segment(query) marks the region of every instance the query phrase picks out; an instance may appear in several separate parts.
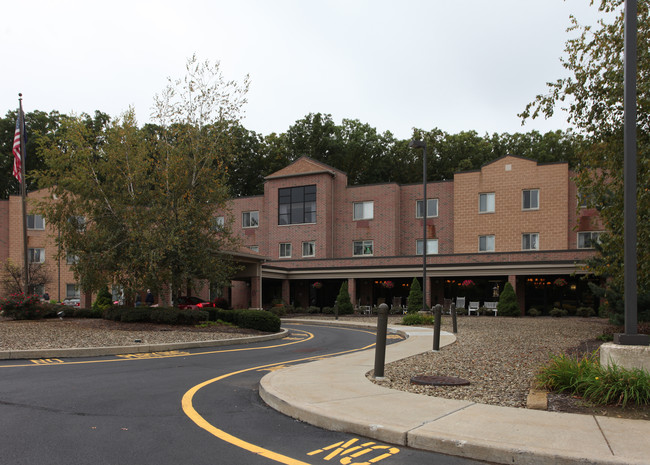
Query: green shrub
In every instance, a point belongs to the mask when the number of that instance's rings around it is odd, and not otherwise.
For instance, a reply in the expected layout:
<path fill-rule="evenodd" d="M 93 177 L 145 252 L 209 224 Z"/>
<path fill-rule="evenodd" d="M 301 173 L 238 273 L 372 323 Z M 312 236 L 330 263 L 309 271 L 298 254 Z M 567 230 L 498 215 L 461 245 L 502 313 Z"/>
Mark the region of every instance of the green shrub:
<path fill-rule="evenodd" d="M 412 282 L 408 298 L 407 299 L 407 313 L 414 313 L 423 309 L 423 295 L 422 291 L 421 286 L 417 278 L 414 278 Z"/>
<path fill-rule="evenodd" d="M 0 300 L 0 310 L 5 317 L 12 318 L 17 320 L 36 319 L 51 317 L 54 315 L 50 305 L 46 304 L 41 305 L 39 296 L 35 295 L 26 296 L 24 293 L 18 294 L 12 294 L 8 297 Z"/>
<path fill-rule="evenodd" d="M 107 308 L 102 311 L 102 318 L 113 321 L 121 321 L 121 316 L 123 312 L 127 308 L 119 306 L 112 306 Z"/>
<path fill-rule="evenodd" d="M 336 301 L 338 308 L 338 314 L 342 315 L 354 314 L 354 308 L 349 294 L 348 287 L 348 282 L 344 281 L 341 286 Z"/>
<path fill-rule="evenodd" d="M 528 315 L 532 317 L 536 317 L 541 315 L 541 311 L 533 307 L 531 307 L 528 311 Z"/>
<path fill-rule="evenodd" d="M 591 317 L 595 315 L 595 311 L 590 307 L 579 307 L 576 311 L 576 315 L 582 317 Z"/>
<path fill-rule="evenodd" d="M 287 312 L 285 306 L 283 305 L 273 305 L 268 311 L 280 317 L 284 316 Z"/>
<path fill-rule="evenodd" d="M 176 309 L 178 312 L 178 316 L 177 320 L 179 325 L 195 325 L 199 323 L 204 321 L 208 321 L 209 316 L 208 312 L 204 310 L 188 309 Z"/>
<path fill-rule="evenodd" d="M 98 292 L 96 299 L 92 304 L 91 308 L 97 312 L 100 312 L 109 307 L 112 306 L 112 296 L 107 287 L 106 286 Z"/>
<path fill-rule="evenodd" d="M 103 314 L 101 310 L 96 310 L 93 304 L 93 308 L 89 309 L 83 308 L 74 308 L 71 315 L 69 315 L 75 318 L 102 318 Z M 68 314 L 66 312 L 66 317 Z"/>
<path fill-rule="evenodd" d="M 120 321 L 125 322 L 151 322 L 151 308 L 144 306 L 139 306 L 133 308 L 125 309 L 121 314 Z"/>
<path fill-rule="evenodd" d="M 404 316 L 403 316 L 401 324 L 406 325 L 434 325 L 435 318 L 431 315 L 424 315 L 417 313 L 410 313 Z"/>
<path fill-rule="evenodd" d="M 298 306 L 299 307 L 295 307 L 295 311 L 294 313 L 300 314 L 305 313 L 305 311 L 302 307 Z"/>
<path fill-rule="evenodd" d="M 311 306 L 307 308 L 307 313 L 312 314 L 320 313 L 320 308 L 315 306 Z"/>
<path fill-rule="evenodd" d="M 280 318 L 270 312 L 262 310 L 238 310 L 237 313 L 235 324 L 241 328 L 245 328 L 268 332 L 279 332 L 281 323 Z"/>
<path fill-rule="evenodd" d="M 549 314 L 554 317 L 563 317 L 568 315 L 568 311 L 564 309 L 558 308 L 552 308 L 554 309 L 550 310 Z"/>
<path fill-rule="evenodd" d="M 510 282 L 506 282 L 504 289 L 501 293 L 499 299 L 497 306 L 498 314 L 500 316 L 520 316 L 520 310 L 517 302 L 517 298 L 511 283 Z"/>
<path fill-rule="evenodd" d="M 229 309 L 230 308 L 228 302 L 225 298 L 220 297 L 216 299 L 215 298 L 214 303 L 216 308 L 227 309 Z"/>
<path fill-rule="evenodd" d="M 150 321 L 153 323 L 174 325 L 178 323 L 179 314 L 178 309 L 172 308 L 157 308 L 153 307 L 155 308 L 151 308 L 150 317 Z"/>
<path fill-rule="evenodd" d="M 327 307 L 323 307 L 323 309 L 322 313 L 325 314 L 334 314 L 334 308 L 326 306 Z"/>
<path fill-rule="evenodd" d="M 535 379 L 539 386 L 552 391 L 563 392 L 583 397 L 589 401 L 598 404 L 613 404 L 625 407 L 629 402 L 638 405 L 646 405 L 650 403 L 650 374 L 644 370 L 636 369 L 629 370 L 613 365 L 603 367 L 596 352 L 592 354 L 581 358 L 573 358 L 566 355 L 552 356 L 550 362 L 540 370 Z"/>

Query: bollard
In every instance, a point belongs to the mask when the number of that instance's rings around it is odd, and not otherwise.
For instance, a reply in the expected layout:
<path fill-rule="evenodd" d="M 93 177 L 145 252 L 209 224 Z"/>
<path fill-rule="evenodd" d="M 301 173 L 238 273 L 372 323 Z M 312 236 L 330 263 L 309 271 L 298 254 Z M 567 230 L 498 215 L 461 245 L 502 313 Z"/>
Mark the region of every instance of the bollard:
<path fill-rule="evenodd" d="M 383 379 L 384 375 L 384 368 L 386 344 L 386 337 L 388 314 L 388 304 L 380 304 L 378 310 L 378 315 L 376 339 L 376 349 L 375 356 L 374 377 L 376 379 Z"/>
<path fill-rule="evenodd" d="M 452 325 L 453 329 L 452 330 L 455 335 L 458 331 L 457 330 L 457 314 L 455 304 L 450 305 L 450 311 L 452 318 Z"/>
<path fill-rule="evenodd" d="M 337 301 L 334 305 L 334 308 L 335 320 L 337 320 L 339 319 L 338 310 L 338 305 Z"/>
<path fill-rule="evenodd" d="M 434 317 L 435 319 L 434 324 L 434 328 L 433 349 L 435 351 L 439 351 L 440 347 L 440 343 L 441 321 L 441 305 L 436 305 L 434 308 Z"/>

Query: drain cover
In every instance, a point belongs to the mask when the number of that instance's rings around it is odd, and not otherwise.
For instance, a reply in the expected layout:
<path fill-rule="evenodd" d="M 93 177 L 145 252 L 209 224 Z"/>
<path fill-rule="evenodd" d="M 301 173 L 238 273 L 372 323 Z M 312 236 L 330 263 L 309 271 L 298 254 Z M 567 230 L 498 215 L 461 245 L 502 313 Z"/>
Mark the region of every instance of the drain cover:
<path fill-rule="evenodd" d="M 446 376 L 419 375 L 410 378 L 411 384 L 423 385 L 446 386 L 458 386 L 469 385 L 470 381 L 461 378 Z"/>

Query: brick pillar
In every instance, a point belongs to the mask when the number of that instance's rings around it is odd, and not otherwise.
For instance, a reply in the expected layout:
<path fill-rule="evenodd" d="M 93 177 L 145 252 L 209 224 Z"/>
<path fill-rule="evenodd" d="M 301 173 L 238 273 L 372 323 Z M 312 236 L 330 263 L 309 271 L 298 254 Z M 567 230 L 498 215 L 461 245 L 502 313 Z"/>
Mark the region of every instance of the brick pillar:
<path fill-rule="evenodd" d="M 348 291 L 353 308 L 357 308 L 356 284 L 356 279 L 354 278 L 348 278 Z"/>
<path fill-rule="evenodd" d="M 508 280 L 513 287 L 517 298 L 517 303 L 520 309 L 521 316 L 525 316 L 525 284 L 523 280 L 519 280 L 516 275 L 509 275 Z"/>
<path fill-rule="evenodd" d="M 250 293 L 250 297 L 251 307 L 260 309 L 262 308 L 261 277 L 256 276 L 251 278 Z"/>
<path fill-rule="evenodd" d="M 282 300 L 286 305 L 291 304 L 290 297 L 291 299 L 290 292 L 290 282 L 287 278 L 282 281 Z"/>
<path fill-rule="evenodd" d="M 432 285 L 432 282 L 429 276 L 427 276 L 426 279 L 426 296 L 424 296 L 426 305 L 429 308 L 431 308 Z"/>

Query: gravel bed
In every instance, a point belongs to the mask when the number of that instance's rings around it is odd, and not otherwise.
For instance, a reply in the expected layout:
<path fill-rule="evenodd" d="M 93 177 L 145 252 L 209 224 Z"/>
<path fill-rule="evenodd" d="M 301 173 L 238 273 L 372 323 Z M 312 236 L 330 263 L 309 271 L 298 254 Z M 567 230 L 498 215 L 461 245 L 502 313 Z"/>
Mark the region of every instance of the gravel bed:
<path fill-rule="evenodd" d="M 134 345 L 137 338 L 143 344 L 171 343 L 231 339 L 266 333 L 236 328 L 214 326 L 204 329 L 140 323 L 121 324 L 105 320 L 93 319 L 51 319 L 53 320 L 18 321 L 8 320 L 0 322 L 0 351 L 15 350 L 71 348 L 106 347 L 115 346 Z"/>

